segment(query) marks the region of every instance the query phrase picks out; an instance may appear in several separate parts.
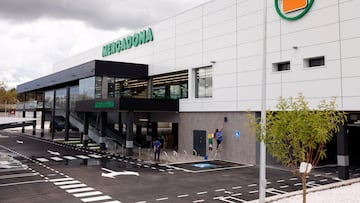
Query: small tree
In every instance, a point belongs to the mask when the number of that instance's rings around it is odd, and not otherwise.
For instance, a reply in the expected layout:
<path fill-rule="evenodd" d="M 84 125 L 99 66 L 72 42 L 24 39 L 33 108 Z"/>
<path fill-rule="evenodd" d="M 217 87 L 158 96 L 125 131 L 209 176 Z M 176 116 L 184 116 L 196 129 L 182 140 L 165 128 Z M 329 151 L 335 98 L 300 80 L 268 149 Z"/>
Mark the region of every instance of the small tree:
<path fill-rule="evenodd" d="M 332 138 L 335 133 L 339 132 L 340 126 L 344 124 L 346 120 L 346 114 L 341 111 L 336 111 L 336 104 L 334 99 L 327 103 L 323 101 L 319 104 L 317 109 L 310 109 L 303 96 L 300 93 L 297 99 L 291 98 L 287 100 L 281 97 L 275 111 L 267 111 L 266 118 L 266 136 L 260 137 L 261 124 L 257 123 L 254 117 L 250 118 L 252 128 L 256 129 L 259 140 L 263 140 L 267 148 L 268 152 L 284 165 L 291 168 L 294 175 L 299 176 L 302 180 L 303 198 L 303 202 L 306 203 L 306 178 L 310 172 L 308 169 L 317 165 L 320 160 L 326 157 L 326 151 L 325 146 Z M 301 173 L 298 169 L 301 163 L 305 164 L 305 172 Z"/>

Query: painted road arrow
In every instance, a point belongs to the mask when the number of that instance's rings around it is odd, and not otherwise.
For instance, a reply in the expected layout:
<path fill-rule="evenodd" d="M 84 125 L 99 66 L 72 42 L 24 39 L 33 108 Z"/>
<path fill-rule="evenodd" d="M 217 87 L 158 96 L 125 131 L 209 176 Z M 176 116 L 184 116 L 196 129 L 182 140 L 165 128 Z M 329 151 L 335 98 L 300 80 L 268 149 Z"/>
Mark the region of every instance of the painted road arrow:
<path fill-rule="evenodd" d="M 109 173 L 106 173 L 102 172 L 102 176 L 105 177 L 111 178 L 115 178 L 115 176 L 122 175 L 132 175 L 139 176 L 139 173 L 138 172 L 128 171 L 118 172 L 105 168 L 103 168 L 101 169 Z"/>
<path fill-rule="evenodd" d="M 49 150 L 47 152 L 53 155 L 60 156 L 60 153 L 58 152 L 56 152 Z"/>

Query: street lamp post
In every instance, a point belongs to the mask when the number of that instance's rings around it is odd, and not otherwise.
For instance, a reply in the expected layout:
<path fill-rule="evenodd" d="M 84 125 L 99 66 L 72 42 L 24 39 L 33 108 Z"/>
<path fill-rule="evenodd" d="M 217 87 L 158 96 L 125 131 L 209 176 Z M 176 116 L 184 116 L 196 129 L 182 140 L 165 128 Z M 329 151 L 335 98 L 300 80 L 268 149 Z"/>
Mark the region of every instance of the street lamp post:
<path fill-rule="evenodd" d="M 261 99 L 261 135 L 262 137 L 266 136 L 266 81 L 266 72 L 267 50 L 267 0 L 264 0 L 263 5 L 263 45 L 262 68 L 262 76 Z M 259 203 L 265 203 L 266 183 L 266 147 L 264 141 L 261 141 L 260 146 L 260 158 L 259 181 Z"/>

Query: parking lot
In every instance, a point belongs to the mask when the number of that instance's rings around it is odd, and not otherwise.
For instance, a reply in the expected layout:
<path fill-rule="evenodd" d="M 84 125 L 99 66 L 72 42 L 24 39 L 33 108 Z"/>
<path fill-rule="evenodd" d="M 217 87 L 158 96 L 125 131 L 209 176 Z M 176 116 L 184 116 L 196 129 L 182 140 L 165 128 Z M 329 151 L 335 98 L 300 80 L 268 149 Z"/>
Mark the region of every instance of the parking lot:
<path fill-rule="evenodd" d="M 258 166 L 216 160 L 212 161 L 201 161 L 177 164 L 161 164 L 118 155 L 79 148 L 74 146 L 45 140 L 32 136 L 26 136 L 14 133 L 1 132 L 0 145 L 0 152 L 11 156 L 22 163 L 18 166 L 0 169 L 0 202 L 106 202 L 110 203 L 123 202 L 135 203 L 156 202 L 246 202 L 258 199 Z M 282 194 L 301 189 L 301 180 L 293 175 L 286 169 L 279 167 L 267 167 L 267 185 L 266 196 Z M 327 167 L 319 169 L 315 169 L 309 177 L 307 187 L 311 188 L 340 181 L 337 177 L 336 168 Z M 352 177 L 359 177 L 359 170 L 352 170 Z"/>

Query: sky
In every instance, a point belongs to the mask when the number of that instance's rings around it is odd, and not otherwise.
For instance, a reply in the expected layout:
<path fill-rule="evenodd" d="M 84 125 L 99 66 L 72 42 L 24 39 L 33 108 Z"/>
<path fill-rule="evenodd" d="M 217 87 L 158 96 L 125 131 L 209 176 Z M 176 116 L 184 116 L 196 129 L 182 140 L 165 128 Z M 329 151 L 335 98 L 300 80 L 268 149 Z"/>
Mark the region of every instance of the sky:
<path fill-rule="evenodd" d="M 87 50 L 150 25 L 154 24 L 174 15 L 209 1 L 210 0 L 0 0 L 0 81 L 5 82 L 7 88 L 15 88 L 19 84 L 53 73 L 53 64 L 54 64 L 76 54 Z"/>

